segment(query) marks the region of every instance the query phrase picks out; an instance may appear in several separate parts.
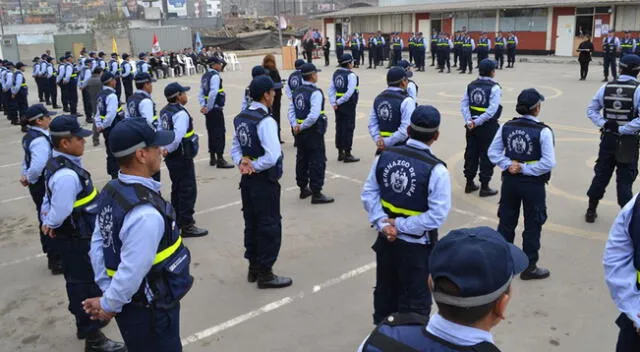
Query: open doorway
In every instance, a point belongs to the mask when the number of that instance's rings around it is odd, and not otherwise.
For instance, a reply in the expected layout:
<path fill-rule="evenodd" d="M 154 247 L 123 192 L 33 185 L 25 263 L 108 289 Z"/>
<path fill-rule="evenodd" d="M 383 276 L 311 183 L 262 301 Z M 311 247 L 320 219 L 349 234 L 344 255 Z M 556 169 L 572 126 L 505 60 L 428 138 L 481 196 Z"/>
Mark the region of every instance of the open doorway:
<path fill-rule="evenodd" d="M 593 15 L 581 15 L 576 16 L 575 37 L 582 37 L 589 34 L 589 35 L 593 33 L 593 25 L 594 19 Z"/>
<path fill-rule="evenodd" d="M 431 34 L 439 33 L 442 29 L 442 19 L 431 19 Z"/>
<path fill-rule="evenodd" d="M 344 34 L 342 32 L 342 28 L 343 24 L 341 23 L 336 23 L 335 26 L 335 36 Z M 334 38 L 330 38 L 334 40 L 336 39 Z"/>

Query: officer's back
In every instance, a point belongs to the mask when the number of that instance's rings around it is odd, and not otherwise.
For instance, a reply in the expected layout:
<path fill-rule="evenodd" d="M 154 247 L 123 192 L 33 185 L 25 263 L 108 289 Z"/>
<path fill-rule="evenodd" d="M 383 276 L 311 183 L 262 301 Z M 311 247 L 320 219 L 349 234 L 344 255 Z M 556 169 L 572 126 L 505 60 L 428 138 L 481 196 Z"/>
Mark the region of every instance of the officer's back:
<path fill-rule="evenodd" d="M 453 230 L 436 244 L 430 256 L 429 265 L 431 272 L 429 279 L 429 287 L 438 306 L 438 314 L 433 315 L 426 326 L 427 317 L 414 314 L 393 314 L 377 327 L 359 348 L 357 352 L 421 352 L 475 351 L 480 352 L 495 352 L 500 350 L 493 344 L 493 335 L 485 328 L 495 326 L 502 320 L 511 297 L 510 284 L 513 276 L 523 271 L 528 266 L 528 259 L 520 249 L 506 242 L 499 233 L 488 227 L 473 228 Z"/>

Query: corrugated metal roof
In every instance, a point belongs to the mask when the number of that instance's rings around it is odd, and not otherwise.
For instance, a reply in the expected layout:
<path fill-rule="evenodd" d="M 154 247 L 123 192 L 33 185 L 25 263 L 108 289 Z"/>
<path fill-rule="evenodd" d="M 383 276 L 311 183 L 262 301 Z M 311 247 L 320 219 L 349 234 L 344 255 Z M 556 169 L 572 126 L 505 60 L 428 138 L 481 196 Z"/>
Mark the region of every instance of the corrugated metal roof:
<path fill-rule="evenodd" d="M 319 15 L 314 17 L 321 18 L 334 18 L 389 14 L 412 13 L 439 12 L 444 12 L 469 10 L 523 8 L 577 6 L 583 7 L 594 6 L 606 6 L 620 4 L 638 4 L 638 0 L 619 0 L 615 1 L 597 0 L 504 0 L 482 1 L 473 1 L 469 1 L 434 3 L 411 5 L 376 7 L 370 7 L 350 8 L 330 13 Z"/>

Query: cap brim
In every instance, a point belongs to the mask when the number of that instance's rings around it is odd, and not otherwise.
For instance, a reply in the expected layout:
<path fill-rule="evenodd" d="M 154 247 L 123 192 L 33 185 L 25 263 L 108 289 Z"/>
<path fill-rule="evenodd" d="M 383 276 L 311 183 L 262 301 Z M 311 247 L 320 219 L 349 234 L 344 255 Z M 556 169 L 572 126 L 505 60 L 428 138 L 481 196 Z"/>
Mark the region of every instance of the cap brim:
<path fill-rule="evenodd" d="M 282 89 L 283 85 L 281 82 L 274 82 L 274 87 L 272 88 L 277 89 Z"/>
<path fill-rule="evenodd" d="M 182 92 L 186 92 L 190 91 L 191 87 L 190 89 L 190 86 L 185 86 L 181 87 L 183 88 Z"/>
<path fill-rule="evenodd" d="M 407 74 L 407 78 L 409 78 L 413 77 L 413 72 L 411 71 L 407 71 L 406 74 Z"/>
<path fill-rule="evenodd" d="M 71 133 L 73 135 L 79 137 L 85 138 L 93 135 L 93 132 L 90 130 L 85 129 L 81 128 L 79 131 Z"/>
<path fill-rule="evenodd" d="M 57 115 L 57 111 L 45 111 L 47 112 L 43 115 L 46 115 L 50 117 L 52 117 L 56 115 Z"/>
<path fill-rule="evenodd" d="M 518 274 L 524 271 L 529 265 L 529 259 L 525 253 L 521 249 L 514 245 L 509 243 L 510 250 L 512 259 L 514 264 L 514 275 Z"/>
<path fill-rule="evenodd" d="M 154 139 L 150 146 L 165 146 L 173 142 L 175 138 L 175 135 L 173 131 L 156 131 Z"/>

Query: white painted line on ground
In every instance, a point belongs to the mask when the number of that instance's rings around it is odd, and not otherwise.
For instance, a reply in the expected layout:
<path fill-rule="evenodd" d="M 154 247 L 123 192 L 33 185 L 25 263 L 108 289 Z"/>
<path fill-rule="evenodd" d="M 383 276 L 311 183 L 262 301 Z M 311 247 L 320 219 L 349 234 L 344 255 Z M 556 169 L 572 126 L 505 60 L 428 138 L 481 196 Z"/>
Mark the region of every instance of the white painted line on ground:
<path fill-rule="evenodd" d="M 30 256 L 16 260 L 2 263 L 0 263 L 0 268 L 8 266 L 22 263 L 27 261 L 45 256 L 47 255 L 43 253 L 41 253 L 39 254 Z"/>
<path fill-rule="evenodd" d="M 182 346 L 188 345 L 212 336 L 242 323 L 289 304 L 300 300 L 305 297 L 353 278 L 363 274 L 376 267 L 376 263 L 372 262 L 365 265 L 347 272 L 341 275 L 314 286 L 310 293 L 300 292 L 293 296 L 288 296 L 273 302 L 267 304 L 259 308 L 228 320 L 220 324 L 213 326 L 182 339 Z"/>
<path fill-rule="evenodd" d="M 24 196 L 22 196 L 6 199 L 5 199 L 1 201 L 0 200 L 0 204 L 9 203 L 11 202 L 20 200 L 30 198 L 29 194 Z"/>

